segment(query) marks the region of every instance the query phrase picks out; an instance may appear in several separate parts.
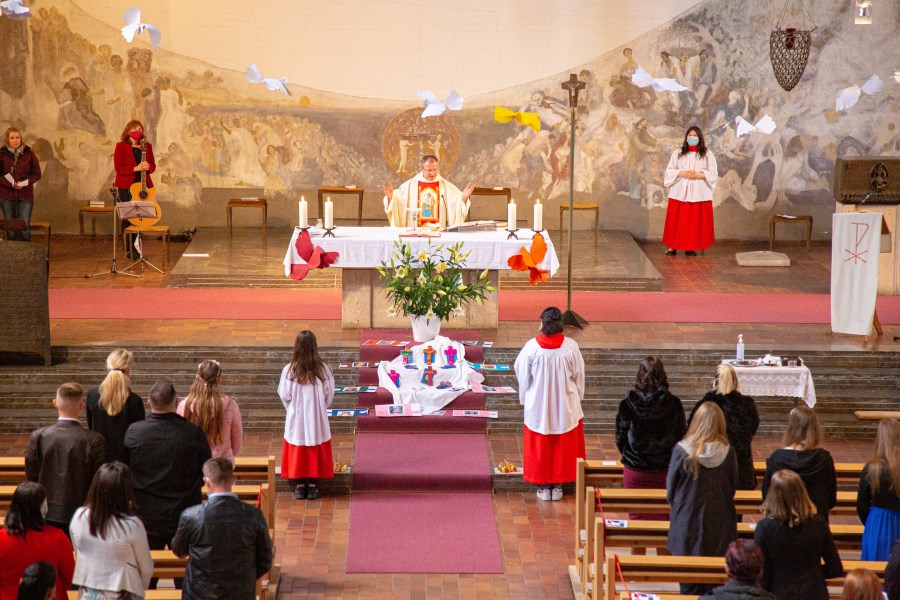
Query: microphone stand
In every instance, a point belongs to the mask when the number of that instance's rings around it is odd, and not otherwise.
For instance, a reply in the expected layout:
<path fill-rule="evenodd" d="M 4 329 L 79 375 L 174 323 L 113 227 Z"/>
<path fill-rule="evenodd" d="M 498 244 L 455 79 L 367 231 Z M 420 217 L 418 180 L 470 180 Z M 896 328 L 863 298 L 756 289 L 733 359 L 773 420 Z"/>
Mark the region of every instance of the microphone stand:
<path fill-rule="evenodd" d="M 567 288 L 567 308 L 563 315 L 563 324 L 581 329 L 589 322 L 572 310 L 572 273 L 573 231 L 574 199 L 575 129 L 577 104 L 579 91 L 585 88 L 585 82 L 578 80 L 576 74 L 572 73 L 568 80 L 562 83 L 561 87 L 568 91 L 570 111 L 570 142 L 569 165 L 569 196 L 568 227 Z"/>

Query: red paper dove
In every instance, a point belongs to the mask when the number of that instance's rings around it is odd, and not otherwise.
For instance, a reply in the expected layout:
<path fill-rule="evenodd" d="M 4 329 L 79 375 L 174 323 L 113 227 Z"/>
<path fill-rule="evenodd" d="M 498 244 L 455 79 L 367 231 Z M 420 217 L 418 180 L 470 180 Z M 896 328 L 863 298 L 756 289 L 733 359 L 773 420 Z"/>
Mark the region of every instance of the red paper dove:
<path fill-rule="evenodd" d="M 339 255 L 337 252 L 326 252 L 319 246 L 313 246 L 308 231 L 303 230 L 300 234 L 295 243 L 295 247 L 300 257 L 306 261 L 306 264 L 291 264 L 291 278 L 297 280 L 303 280 L 309 271 L 316 268 L 326 268 L 335 262 Z"/>
<path fill-rule="evenodd" d="M 548 271 L 540 269 L 537 266 L 545 257 L 547 249 L 546 243 L 542 235 L 538 233 L 533 236 L 531 249 L 521 248 L 519 254 L 513 256 L 508 259 L 508 264 L 511 269 L 519 271 L 530 271 L 530 283 L 533 285 L 539 285 L 548 281 Z"/>

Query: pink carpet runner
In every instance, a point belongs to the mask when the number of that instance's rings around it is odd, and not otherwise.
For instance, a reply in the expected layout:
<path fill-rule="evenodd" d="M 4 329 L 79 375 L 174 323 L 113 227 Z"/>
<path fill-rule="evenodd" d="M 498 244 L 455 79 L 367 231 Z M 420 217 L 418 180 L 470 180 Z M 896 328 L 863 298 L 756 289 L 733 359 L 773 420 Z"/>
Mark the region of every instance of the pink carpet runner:
<path fill-rule="evenodd" d="M 491 469 L 483 420 L 445 417 L 379 418 L 372 416 L 360 419 L 355 442 L 351 504 L 346 569 L 348 573 L 502 573 L 503 567 L 491 490 Z M 360 346 L 360 361 L 390 360 L 399 353 L 399 348 Z M 466 392 L 446 408 L 484 408 L 484 395 Z M 361 332 L 361 339 L 408 339 L 408 332 L 397 330 L 367 330 Z M 391 395 L 381 388 L 377 394 L 360 394 L 359 406 L 372 407 L 393 402 Z M 360 369 L 360 384 L 378 383 L 375 369 Z M 465 356 L 472 361 L 483 361 L 483 348 L 469 347 Z M 453 331 L 455 339 L 479 339 L 479 333 L 470 331 Z"/>
<path fill-rule="evenodd" d="M 341 318 L 341 291 L 299 288 L 288 289 L 188 288 L 117 288 L 50 289 L 50 318 L 61 319 L 214 319 L 241 320 L 337 320 Z M 573 292 L 573 308 L 590 322 L 769 323 L 830 324 L 830 296 L 823 294 L 752 294 L 625 292 Z M 566 306 L 566 292 L 537 290 L 501 291 L 499 297 L 499 318 L 505 321 L 533 321 L 545 306 Z M 900 296 L 884 296 L 877 299 L 878 316 L 883 324 L 900 324 Z"/>

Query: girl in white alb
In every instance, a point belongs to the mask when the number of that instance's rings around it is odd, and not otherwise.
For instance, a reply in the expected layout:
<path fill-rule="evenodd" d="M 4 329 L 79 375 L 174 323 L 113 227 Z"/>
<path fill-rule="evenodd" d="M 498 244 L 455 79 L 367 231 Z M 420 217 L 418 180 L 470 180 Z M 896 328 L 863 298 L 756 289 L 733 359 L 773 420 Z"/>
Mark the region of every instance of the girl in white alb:
<path fill-rule="evenodd" d="M 333 401 L 335 384 L 332 370 L 319 356 L 315 334 L 305 329 L 297 335 L 290 364 L 284 367 L 278 387 L 278 393 L 287 412 L 285 425 L 281 472 L 283 478 L 295 480 L 295 499 L 314 499 L 318 497 L 318 479 L 333 478 L 334 464 L 332 454 L 330 429 L 327 410 Z"/>
<path fill-rule="evenodd" d="M 668 204 L 662 242 L 668 246 L 667 255 L 675 255 L 677 250 L 683 250 L 689 256 L 696 256 L 696 251 L 708 248 L 714 242 L 714 224 L 712 206 L 713 195 L 718 175 L 715 157 L 706 147 L 702 132 L 698 126 L 688 128 L 682 147 L 673 152 L 665 172 L 664 186 L 669 187 Z"/>

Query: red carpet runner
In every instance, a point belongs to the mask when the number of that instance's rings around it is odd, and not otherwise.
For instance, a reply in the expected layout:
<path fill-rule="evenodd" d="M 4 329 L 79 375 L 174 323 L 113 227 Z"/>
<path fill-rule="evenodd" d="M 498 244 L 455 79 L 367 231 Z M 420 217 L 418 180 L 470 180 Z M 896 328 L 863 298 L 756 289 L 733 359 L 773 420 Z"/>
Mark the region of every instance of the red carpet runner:
<path fill-rule="evenodd" d="M 426 416 L 418 418 L 378 418 L 372 415 L 360 418 L 356 437 L 346 571 L 352 573 L 500 573 L 503 569 L 491 490 L 491 472 L 484 421 L 477 419 Z M 360 349 L 360 361 L 392 360 L 399 352 L 399 348 L 365 346 Z M 484 395 L 466 392 L 446 408 L 484 408 Z M 361 339 L 409 339 L 409 333 L 397 330 L 361 331 Z M 377 394 L 360 394 L 359 405 L 364 408 L 393 402 L 389 393 L 382 389 Z M 360 369 L 360 384 L 377 384 L 376 369 Z M 483 348 L 468 347 L 465 357 L 472 361 L 483 361 Z M 475 332 L 454 332 L 455 339 L 476 339 L 480 336 Z"/>

